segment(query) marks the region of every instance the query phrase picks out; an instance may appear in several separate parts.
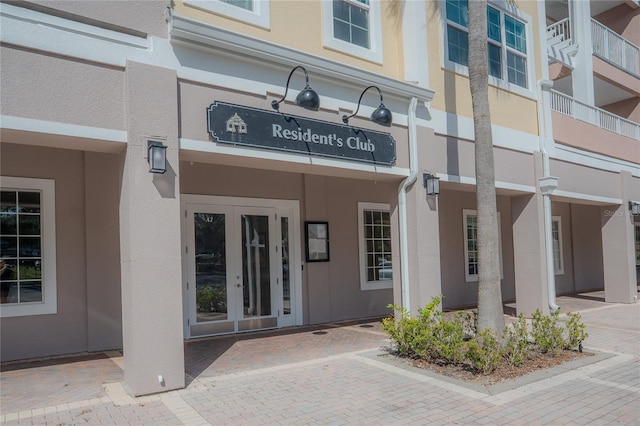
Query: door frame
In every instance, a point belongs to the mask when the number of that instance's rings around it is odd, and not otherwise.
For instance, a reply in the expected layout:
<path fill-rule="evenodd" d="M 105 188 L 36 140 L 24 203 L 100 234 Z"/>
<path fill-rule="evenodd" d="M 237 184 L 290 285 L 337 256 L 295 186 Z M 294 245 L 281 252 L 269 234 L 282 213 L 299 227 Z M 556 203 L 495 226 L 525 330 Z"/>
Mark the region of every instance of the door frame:
<path fill-rule="evenodd" d="M 191 308 L 187 286 L 190 268 L 187 248 L 189 244 L 187 228 L 188 224 L 187 206 L 193 204 L 221 207 L 225 209 L 232 207 L 274 208 L 276 213 L 276 232 L 279 249 L 277 255 L 281 254 L 281 245 L 279 239 L 281 232 L 281 217 L 285 216 L 289 218 L 290 239 L 289 244 L 290 270 L 290 287 L 292 294 L 291 301 L 294 305 L 291 310 L 291 317 L 285 318 L 282 313 L 282 270 L 277 270 L 278 282 L 277 294 L 278 300 L 278 328 L 287 326 L 303 324 L 302 285 L 302 268 L 303 264 L 301 246 L 300 211 L 300 202 L 296 200 L 269 199 L 186 194 L 181 194 L 181 241 L 183 308 L 183 330 L 185 339 L 191 338 L 190 326 L 188 321 L 191 314 Z"/>

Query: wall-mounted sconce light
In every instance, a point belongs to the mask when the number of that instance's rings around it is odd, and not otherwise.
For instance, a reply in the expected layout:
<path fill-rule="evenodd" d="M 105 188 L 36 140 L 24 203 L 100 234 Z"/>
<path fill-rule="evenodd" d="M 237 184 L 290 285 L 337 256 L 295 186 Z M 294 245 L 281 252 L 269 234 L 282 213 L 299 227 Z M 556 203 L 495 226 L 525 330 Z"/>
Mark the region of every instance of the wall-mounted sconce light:
<path fill-rule="evenodd" d="M 383 96 L 380 90 L 377 86 L 369 86 L 363 90 L 358 101 L 357 109 L 354 113 L 348 116 L 343 114 L 342 121 L 346 124 L 348 124 L 349 119 L 354 116 L 358 113 L 361 101 L 365 93 L 368 89 L 375 88 L 378 92 L 380 96 L 380 106 L 375 110 L 373 112 L 370 117 L 370 120 L 378 124 L 386 127 L 390 127 L 392 123 L 392 114 L 390 110 L 384 106 L 383 101 Z"/>
<path fill-rule="evenodd" d="M 279 111 L 279 104 L 285 100 L 288 91 L 290 80 L 293 73 L 298 69 L 304 70 L 306 86 L 296 97 L 295 104 L 309 110 L 316 111 L 319 109 L 320 101 L 318 94 L 309 86 L 308 74 L 305 68 L 301 66 L 297 66 L 292 69 L 287 80 L 284 97 L 278 101 L 272 101 L 272 108 L 277 111 Z"/>
<path fill-rule="evenodd" d="M 440 191 L 440 179 L 432 174 L 425 173 L 423 176 L 423 180 L 427 195 L 439 195 Z"/>
<path fill-rule="evenodd" d="M 632 216 L 640 216 L 640 202 L 630 201 L 629 202 L 629 209 L 631 213 Z"/>
<path fill-rule="evenodd" d="M 166 151 L 167 147 L 160 142 L 156 141 L 148 141 L 148 153 L 149 173 L 155 173 L 164 174 L 166 171 Z"/>

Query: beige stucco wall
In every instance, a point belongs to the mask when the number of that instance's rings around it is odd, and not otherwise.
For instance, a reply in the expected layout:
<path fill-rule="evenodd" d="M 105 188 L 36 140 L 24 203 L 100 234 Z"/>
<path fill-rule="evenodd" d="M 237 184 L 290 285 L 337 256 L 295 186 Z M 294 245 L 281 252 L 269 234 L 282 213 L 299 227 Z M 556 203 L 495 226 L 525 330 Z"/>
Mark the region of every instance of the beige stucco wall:
<path fill-rule="evenodd" d="M 270 1 L 270 29 L 265 29 L 232 19 L 201 9 L 185 4 L 183 0 L 176 0 L 174 9 L 177 13 L 218 27 L 291 48 L 395 78 L 402 79 L 401 10 L 401 2 L 383 2 L 380 6 L 381 15 L 383 63 L 379 64 L 324 47 L 323 42 L 323 31 L 322 27 L 323 5 L 321 1 Z M 325 7 L 331 7 L 331 2 L 326 2 Z"/>
<path fill-rule="evenodd" d="M 478 282 L 465 282 L 464 236 L 463 215 L 463 209 L 476 210 L 476 204 L 475 193 L 452 190 L 441 191 L 438 199 L 440 230 L 440 265 L 442 277 L 442 293 L 444 294 L 443 307 L 451 307 L 475 305 L 477 302 Z M 500 216 L 500 223 L 503 278 L 501 282 L 503 300 L 515 300 L 515 295 L 513 248 L 513 239 L 511 213 L 511 202 L 509 197 L 497 196 L 497 205 Z"/>
<path fill-rule="evenodd" d="M 0 114 L 5 115 L 120 130 L 125 129 L 124 94 L 124 73 L 118 69 L 80 61 L 64 59 L 56 56 L 16 49 L 3 46 L 0 50 L 0 59 L 2 63 L 2 72 L 0 76 L 1 93 L 0 98 Z"/>
<path fill-rule="evenodd" d="M 113 155 L 15 145 L 2 143 L 0 164 L 3 175 L 10 176 L 55 179 L 56 236 L 57 258 L 57 314 L 6 318 L 1 320 L 1 361 L 105 349 L 122 348 L 120 300 L 117 209 L 119 184 L 118 179 L 117 157 Z"/>
<path fill-rule="evenodd" d="M 473 141 L 438 135 L 434 135 L 430 129 L 422 129 L 419 138 L 421 148 L 419 152 L 420 164 L 431 171 L 466 177 L 475 178 L 475 145 Z M 495 176 L 497 181 L 530 186 L 534 186 L 534 162 L 531 154 L 502 148 L 494 147 Z"/>
<path fill-rule="evenodd" d="M 311 263 L 306 264 L 303 271 L 303 300 L 304 322 L 311 324 L 346 319 L 388 314 L 386 305 L 393 302 L 391 289 L 364 291 L 360 290 L 358 235 L 358 202 L 392 203 L 396 193 L 396 185 L 388 183 L 270 171 L 197 163 L 182 162 L 181 190 L 182 194 L 192 194 L 257 198 L 300 200 L 301 218 L 300 228 L 302 239 L 304 235 L 303 223 L 307 220 L 329 222 L 330 249 L 331 262 Z M 301 254 L 304 257 L 304 241 L 300 240 Z M 397 226 L 392 229 L 392 236 L 397 239 Z"/>
<path fill-rule="evenodd" d="M 430 87 L 437 94 L 431 104 L 433 108 L 466 117 L 472 117 L 472 108 L 468 77 L 458 74 L 443 67 L 446 50 L 441 19 L 440 2 L 431 1 L 427 3 L 427 17 L 428 43 L 427 50 L 429 65 Z M 528 81 L 532 97 L 525 97 L 493 86 L 489 86 L 489 95 L 492 123 L 498 125 L 534 134 L 538 133 L 536 102 L 536 81 L 542 76 L 540 55 L 537 48 L 535 54 L 529 56 L 535 63 L 535 81 Z M 531 26 L 534 44 L 540 38 L 537 23 L 537 2 L 527 1 L 515 1 L 517 7 L 532 18 Z"/>
<path fill-rule="evenodd" d="M 589 195 L 614 198 L 621 197 L 620 186 L 620 177 L 618 173 L 587 167 L 583 165 L 552 159 L 550 162 L 552 175 L 559 178 L 559 183 L 558 190 L 566 191 Z"/>
<path fill-rule="evenodd" d="M 166 3 L 154 0 L 121 1 L 117 3 L 107 0 L 78 1 L 74 0 L 29 0 L 35 10 L 44 10 L 40 8 L 54 9 L 64 17 L 75 19 L 76 15 L 96 20 L 106 25 L 116 26 L 125 30 L 141 32 L 153 36 L 167 38 L 167 26 L 165 22 Z"/>
<path fill-rule="evenodd" d="M 600 207 L 576 204 L 571 204 L 571 221 L 572 244 L 574 267 L 575 291 L 581 291 L 599 289 L 604 289 L 604 276 L 602 250 L 601 217 Z"/>

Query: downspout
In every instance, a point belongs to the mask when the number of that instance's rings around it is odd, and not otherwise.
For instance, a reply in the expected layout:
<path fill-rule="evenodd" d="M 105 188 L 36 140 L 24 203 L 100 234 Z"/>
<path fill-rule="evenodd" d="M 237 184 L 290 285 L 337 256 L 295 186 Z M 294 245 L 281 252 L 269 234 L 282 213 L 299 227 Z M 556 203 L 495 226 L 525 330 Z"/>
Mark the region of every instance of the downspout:
<path fill-rule="evenodd" d="M 410 296 L 408 246 L 407 211 L 406 203 L 407 197 L 407 188 L 416 181 L 418 174 L 417 131 L 416 120 L 417 98 L 412 96 L 408 111 L 408 126 L 410 173 L 408 177 L 404 179 L 400 187 L 398 197 L 399 219 L 400 249 L 401 295 L 401 306 L 410 312 Z"/>
<path fill-rule="evenodd" d="M 539 180 L 539 184 L 543 197 L 543 208 L 545 240 L 546 268 L 547 277 L 548 305 L 552 313 L 560 309 L 556 302 L 556 293 L 554 263 L 553 254 L 552 221 L 551 195 L 558 185 L 558 178 L 550 176 L 550 163 L 548 154 L 546 149 L 547 141 L 547 136 L 552 129 L 549 129 L 550 121 L 546 119 L 547 105 L 544 92 L 549 90 L 553 85 L 552 81 L 545 79 L 538 80 L 538 106 L 539 144 L 539 150 L 542 156 L 542 171 L 543 176 Z"/>

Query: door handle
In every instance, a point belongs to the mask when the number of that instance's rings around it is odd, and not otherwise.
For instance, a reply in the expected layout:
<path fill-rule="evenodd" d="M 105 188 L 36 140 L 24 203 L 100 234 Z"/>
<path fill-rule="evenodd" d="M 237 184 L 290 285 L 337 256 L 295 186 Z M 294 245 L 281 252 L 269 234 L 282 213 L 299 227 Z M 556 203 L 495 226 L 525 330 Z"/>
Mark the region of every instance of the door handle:
<path fill-rule="evenodd" d="M 238 288 L 243 287 L 243 285 L 239 283 L 236 284 L 236 285 Z"/>

